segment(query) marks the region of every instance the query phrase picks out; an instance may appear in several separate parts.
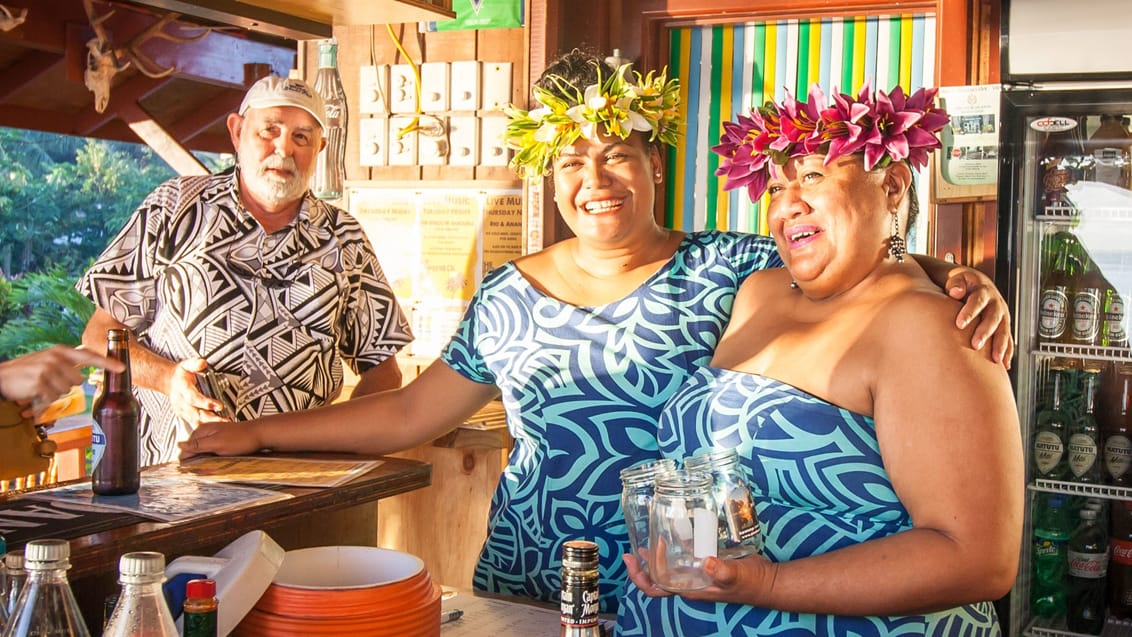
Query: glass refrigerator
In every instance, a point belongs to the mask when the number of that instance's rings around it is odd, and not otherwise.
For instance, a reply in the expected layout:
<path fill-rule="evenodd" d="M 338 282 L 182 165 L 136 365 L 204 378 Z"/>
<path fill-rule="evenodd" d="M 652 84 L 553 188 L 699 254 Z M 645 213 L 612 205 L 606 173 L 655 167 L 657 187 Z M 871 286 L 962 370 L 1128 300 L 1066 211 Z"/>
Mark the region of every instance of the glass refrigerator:
<path fill-rule="evenodd" d="M 1125 306 L 1132 296 L 1132 134 L 1128 131 L 1132 107 L 1132 19 L 1125 0 L 1081 0 L 1072 4 L 1047 0 L 1003 0 L 1002 74 L 996 282 L 1011 305 L 1018 346 L 1012 372 L 1026 458 L 1026 503 L 1020 565 L 1016 585 L 999 607 L 1005 635 L 1132 635 L 1132 363 Z"/>

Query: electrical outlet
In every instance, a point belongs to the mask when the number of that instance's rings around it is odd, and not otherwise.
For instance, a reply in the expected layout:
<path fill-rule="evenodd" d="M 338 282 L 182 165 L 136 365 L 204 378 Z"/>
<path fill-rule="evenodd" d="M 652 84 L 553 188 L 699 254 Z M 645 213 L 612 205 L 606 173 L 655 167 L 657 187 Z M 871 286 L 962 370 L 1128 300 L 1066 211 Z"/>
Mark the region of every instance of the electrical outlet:
<path fill-rule="evenodd" d="M 432 166 L 447 164 L 449 151 L 448 130 L 447 118 L 440 117 L 433 121 L 422 121 L 422 127 L 417 133 L 418 153 L 418 164 Z M 422 118 L 422 120 L 434 120 L 434 117 Z"/>
<path fill-rule="evenodd" d="M 475 166 L 479 160 L 479 120 L 473 116 L 454 116 L 449 119 L 448 131 L 449 149 L 448 164 L 454 166 Z"/>
<path fill-rule="evenodd" d="M 471 112 L 480 109 L 480 95 L 481 63 L 477 61 L 460 61 L 451 63 L 450 71 L 451 75 L 450 82 L 450 109 L 455 112 L 466 111 Z M 452 148 L 455 150 L 455 143 Z"/>
<path fill-rule="evenodd" d="M 393 113 L 413 113 L 417 111 L 416 85 L 417 79 L 410 64 L 398 64 L 389 66 L 390 77 L 389 84 L 389 110 Z"/>
<path fill-rule="evenodd" d="M 413 123 L 414 118 L 410 116 L 397 115 L 389 118 L 388 123 L 388 164 L 392 166 L 412 166 L 417 164 L 417 148 L 418 132 L 414 130 L 403 135 L 400 133 Z"/>
<path fill-rule="evenodd" d="M 363 114 L 387 114 L 389 110 L 388 102 L 389 84 L 389 65 L 371 65 L 359 67 L 359 111 Z"/>
<path fill-rule="evenodd" d="M 480 123 L 480 150 L 480 164 L 487 166 L 506 166 L 510 158 L 510 150 L 506 146 L 503 140 L 503 136 L 508 120 L 505 116 L 489 115 L 481 118 Z"/>
<path fill-rule="evenodd" d="M 428 62 L 420 65 L 421 81 L 421 111 L 431 113 L 444 112 L 449 110 L 449 62 Z"/>
<path fill-rule="evenodd" d="M 500 111 L 511 102 L 512 76 L 512 64 L 500 62 L 484 62 L 482 69 L 483 74 L 482 91 L 482 106 L 483 110 Z"/>
<path fill-rule="evenodd" d="M 363 166 L 384 166 L 387 161 L 388 118 L 384 117 L 364 118 L 359 120 L 360 129 L 359 134 L 359 163 Z"/>

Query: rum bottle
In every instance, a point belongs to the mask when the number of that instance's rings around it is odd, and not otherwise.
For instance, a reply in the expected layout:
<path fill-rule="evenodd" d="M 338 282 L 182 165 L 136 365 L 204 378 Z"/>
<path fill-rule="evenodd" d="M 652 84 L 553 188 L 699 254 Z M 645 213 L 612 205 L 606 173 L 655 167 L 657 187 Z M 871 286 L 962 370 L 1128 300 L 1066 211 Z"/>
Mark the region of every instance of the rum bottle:
<path fill-rule="evenodd" d="M 580 540 L 573 540 L 564 542 L 562 556 L 562 585 L 560 610 L 561 620 L 560 637 L 600 637 L 602 633 L 599 623 L 598 545 L 592 541 Z"/>
<path fill-rule="evenodd" d="M 106 440 L 102 458 L 92 472 L 92 491 L 99 495 L 123 495 L 136 493 L 140 486 L 139 451 L 139 407 L 132 388 L 128 342 L 128 331 L 124 329 L 112 329 L 108 331 L 107 357 L 116 359 L 125 363 L 125 370 L 121 372 L 106 371 L 103 389 L 92 405 L 92 416 L 101 429 Z"/>

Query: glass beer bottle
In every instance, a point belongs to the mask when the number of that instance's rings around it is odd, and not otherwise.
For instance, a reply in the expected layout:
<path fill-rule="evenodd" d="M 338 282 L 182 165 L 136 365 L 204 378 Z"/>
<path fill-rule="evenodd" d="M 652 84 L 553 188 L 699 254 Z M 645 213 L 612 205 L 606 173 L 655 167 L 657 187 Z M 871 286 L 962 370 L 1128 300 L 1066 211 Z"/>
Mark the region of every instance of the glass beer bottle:
<path fill-rule="evenodd" d="M 1099 369 L 1085 369 L 1083 373 L 1083 389 L 1084 407 L 1083 411 L 1070 428 L 1067 445 L 1070 480 L 1081 483 L 1099 484 L 1104 483 L 1102 469 L 1103 461 L 1099 428 L 1095 416 L 1095 400 L 1098 383 Z"/>
<path fill-rule="evenodd" d="M 1108 483 L 1114 486 L 1127 487 L 1132 486 L 1132 366 L 1118 365 L 1113 368 L 1116 377 L 1114 403 L 1106 411 L 1102 433 L 1104 437 L 1104 461 L 1107 472 Z"/>
<path fill-rule="evenodd" d="M 1070 302 L 1073 291 L 1072 282 L 1073 275 L 1071 255 L 1072 236 L 1067 233 L 1059 233 L 1056 237 L 1057 244 L 1056 255 L 1052 268 L 1043 281 L 1039 300 L 1037 334 L 1041 342 L 1054 343 L 1062 341 L 1068 330 L 1068 318 L 1070 314 Z"/>
<path fill-rule="evenodd" d="M 1079 346 L 1101 345 L 1101 328 L 1105 290 L 1108 286 L 1098 266 L 1081 253 L 1079 261 L 1078 275 L 1074 280 L 1072 298 L 1070 304 L 1070 317 L 1067 343 Z"/>
<path fill-rule="evenodd" d="M 1065 449 L 1071 421 L 1069 414 L 1063 409 L 1062 400 L 1065 374 L 1063 368 L 1050 366 L 1050 378 L 1051 396 L 1049 406 L 1041 410 L 1036 417 L 1035 432 L 1031 442 L 1034 478 L 1039 479 L 1064 480 L 1068 472 Z"/>
<path fill-rule="evenodd" d="M 106 441 L 102 458 L 92 472 L 92 491 L 99 495 L 123 495 L 136 493 L 140 486 L 139 451 L 139 407 L 132 390 L 128 341 L 128 331 L 124 329 L 112 329 L 108 331 L 107 357 L 116 359 L 126 364 L 123 372 L 106 372 L 102 391 L 92 404 L 92 415 L 104 434 Z"/>

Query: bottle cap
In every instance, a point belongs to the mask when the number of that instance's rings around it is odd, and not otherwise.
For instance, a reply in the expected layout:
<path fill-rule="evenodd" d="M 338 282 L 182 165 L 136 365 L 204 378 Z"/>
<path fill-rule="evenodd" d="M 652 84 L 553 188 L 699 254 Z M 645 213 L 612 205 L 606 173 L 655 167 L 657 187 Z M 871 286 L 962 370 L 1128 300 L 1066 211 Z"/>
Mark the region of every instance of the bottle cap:
<path fill-rule="evenodd" d="M 216 591 L 216 584 L 215 580 L 209 579 L 194 579 L 187 582 L 186 587 L 186 598 L 205 599 L 215 597 Z"/>
<path fill-rule="evenodd" d="M 39 570 L 59 568 L 69 568 L 69 544 L 66 540 L 58 539 L 31 540 L 25 547 L 25 567 L 29 570 Z"/>
<path fill-rule="evenodd" d="M 127 329 L 117 328 L 108 329 L 107 336 L 108 341 L 128 341 L 128 333 Z"/>
<path fill-rule="evenodd" d="M 597 568 L 598 562 L 598 548 L 597 544 L 591 541 L 583 540 L 570 540 L 563 543 L 563 555 L 562 560 L 563 568 L 571 569 L 588 570 Z"/>
<path fill-rule="evenodd" d="M 7 553 L 3 557 L 3 564 L 9 571 L 24 570 L 24 554 L 17 551 L 12 551 Z"/>
<path fill-rule="evenodd" d="M 144 577 L 151 578 L 155 575 L 164 576 L 165 560 L 163 553 L 145 551 L 143 552 L 132 552 L 122 555 L 119 561 L 119 570 L 122 577 Z"/>

